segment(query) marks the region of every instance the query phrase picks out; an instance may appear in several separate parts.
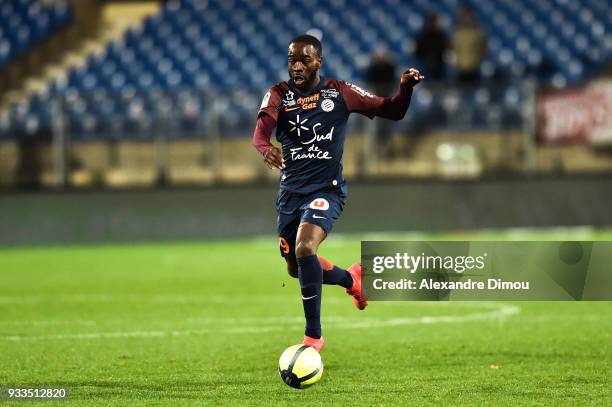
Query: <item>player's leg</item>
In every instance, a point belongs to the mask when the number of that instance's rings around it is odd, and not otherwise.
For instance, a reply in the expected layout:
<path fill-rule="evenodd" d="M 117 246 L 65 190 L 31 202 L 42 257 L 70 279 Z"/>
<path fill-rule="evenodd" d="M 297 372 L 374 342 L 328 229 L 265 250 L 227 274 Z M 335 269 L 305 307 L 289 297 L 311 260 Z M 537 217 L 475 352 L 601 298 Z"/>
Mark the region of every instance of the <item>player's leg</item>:
<path fill-rule="evenodd" d="M 298 279 L 298 265 L 295 253 L 295 247 L 297 234 L 297 230 L 299 226 L 299 217 L 293 222 L 288 220 L 283 226 L 279 228 L 279 245 L 281 256 L 285 259 L 287 266 L 287 272 L 290 277 Z M 352 284 L 352 280 L 350 274 L 336 266 L 323 257 L 317 256 L 318 260 L 323 270 L 323 284 L 336 285 L 341 285 L 348 289 Z M 279 222 L 281 218 L 279 215 Z"/>
<path fill-rule="evenodd" d="M 302 223 L 306 222 L 321 227 L 325 233 L 326 237 L 331 231 L 335 222 L 341 215 L 345 201 L 345 195 L 342 193 L 326 192 L 327 193 L 317 193 L 300 208 L 303 212 L 301 219 Z M 323 273 L 324 279 L 324 283 L 343 286 L 348 294 L 352 296 L 354 302 L 358 309 L 363 310 L 367 305 L 367 298 L 364 294 L 361 283 L 362 279 L 362 271 L 360 263 L 355 263 L 347 270 L 334 266 L 330 262 L 323 258 L 319 258 L 323 269 L 328 270 Z"/>
<path fill-rule="evenodd" d="M 350 272 L 332 264 L 330 261 L 318 255 L 317 257 L 323 271 L 323 285 L 339 285 L 349 290 L 353 285 L 353 278 L 350 273 Z M 286 238 L 281 236 L 279 239 L 281 248 L 281 252 L 287 263 L 287 271 L 290 277 L 298 278 L 298 266 L 293 247 Z M 285 256 L 285 251 L 287 252 Z"/>
<path fill-rule="evenodd" d="M 367 299 L 362 290 L 362 271 L 361 264 L 357 263 L 353 264 L 346 270 L 334 265 L 328 260 L 320 256 L 318 256 L 319 261 L 323 270 L 324 279 L 322 283 L 332 285 L 339 285 L 345 288 L 347 293 L 352 296 L 355 304 L 358 309 L 363 310 L 367 305 Z"/>
<path fill-rule="evenodd" d="M 308 344 L 320 350 L 323 345 L 322 341 L 320 317 L 323 279 L 323 271 L 316 254 L 319 245 L 325 238 L 326 233 L 320 226 L 308 223 L 302 222 L 299 226 L 297 233 L 295 251 L 298 268 L 298 276 L 300 283 L 303 307 L 306 321 L 305 336 L 305 341 L 311 341 Z"/>
<path fill-rule="evenodd" d="M 349 272 L 346 270 L 334 265 L 328 260 L 320 256 L 317 256 L 320 264 L 323 270 L 323 284 L 330 285 L 339 285 L 347 289 L 352 287 L 353 283 L 353 279 Z"/>
<path fill-rule="evenodd" d="M 317 256 L 320 265 L 323 271 L 323 284 L 328 285 L 339 285 L 345 288 L 350 288 L 353 284 L 353 279 L 348 271 L 334 265 L 328 260 L 320 256 Z M 295 255 L 285 257 L 287 265 L 287 271 L 290 277 L 298 278 L 298 266 Z"/>
<path fill-rule="evenodd" d="M 308 259 L 302 260 L 296 257 L 297 253 L 303 254 L 305 247 L 303 239 L 298 252 L 298 232 L 303 212 L 301 208 L 303 196 L 281 190 L 278 195 L 276 205 L 278 216 L 278 226 L 279 246 L 282 257 L 286 259 L 288 272 L 290 276 L 299 278 L 303 301 L 305 315 L 307 322 L 307 332 L 303 342 L 319 351 L 323 348 L 323 341 L 321 337 L 320 318 L 320 309 L 322 269 L 314 255 L 316 266 L 309 267 Z M 324 237 L 326 232 L 322 232 L 321 241 Z M 300 272 L 300 268 L 303 271 L 308 270 L 308 272 Z"/>
<path fill-rule="evenodd" d="M 298 278 L 298 267 L 297 262 L 295 256 L 290 256 L 292 257 L 286 257 L 285 259 L 287 263 L 287 271 L 289 275 L 290 276 L 294 278 Z"/>
<path fill-rule="evenodd" d="M 301 222 L 319 226 L 323 231 L 323 239 L 330 233 L 336 220 L 340 217 L 343 209 L 345 199 L 344 195 L 329 192 L 325 193 L 317 193 L 300 208 L 303 212 Z M 318 259 L 323 271 L 323 283 L 331 285 L 339 285 L 349 289 L 353 284 L 352 277 L 347 271 L 339 267 L 335 266 L 325 258 L 319 256 Z"/>
<path fill-rule="evenodd" d="M 278 225 L 279 247 L 281 255 L 286 261 L 288 275 L 294 278 L 298 278 L 298 266 L 295 254 L 295 248 L 297 232 L 300 222 L 299 214 L 288 214 L 279 212 L 278 217 Z M 323 284 L 334 285 L 339 285 L 348 289 L 353 285 L 353 278 L 346 270 L 334 265 L 326 259 L 319 256 L 318 259 L 323 271 Z"/>
<path fill-rule="evenodd" d="M 295 245 L 298 227 L 300 223 L 300 215 L 299 211 L 292 213 L 285 213 L 279 211 L 277 219 L 278 223 L 278 234 L 280 254 L 286 260 L 287 266 L 287 271 L 290 277 L 298 278 L 297 263 L 295 257 Z"/>

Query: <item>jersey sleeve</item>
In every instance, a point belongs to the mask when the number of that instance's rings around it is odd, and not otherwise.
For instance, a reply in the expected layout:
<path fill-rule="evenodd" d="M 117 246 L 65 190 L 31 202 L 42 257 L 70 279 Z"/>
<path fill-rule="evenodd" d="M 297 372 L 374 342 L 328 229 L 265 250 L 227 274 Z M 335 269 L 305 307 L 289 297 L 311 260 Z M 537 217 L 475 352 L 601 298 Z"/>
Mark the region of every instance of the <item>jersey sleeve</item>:
<path fill-rule="evenodd" d="M 278 118 L 279 111 L 281 107 L 281 96 L 279 92 L 275 86 L 270 88 L 263 98 L 258 114 L 258 119 L 263 115 L 267 115 L 274 119 L 275 123 Z"/>
<path fill-rule="evenodd" d="M 264 157 L 273 146 L 270 141 L 273 129 L 276 125 L 281 104 L 281 97 L 279 92 L 275 86 L 268 90 L 263 99 L 258 113 L 256 127 L 253 136 L 253 145 Z"/>
<path fill-rule="evenodd" d="M 410 86 L 400 86 L 396 94 L 392 97 L 383 97 L 377 96 L 366 90 L 352 83 L 339 81 L 340 90 L 347 106 L 349 112 L 356 112 L 365 115 L 371 119 L 376 116 L 394 120 L 401 120 L 404 116 L 408 107 L 411 98 L 412 90 Z"/>
<path fill-rule="evenodd" d="M 276 120 L 275 120 L 270 116 L 266 114 L 263 114 L 258 117 L 255 130 L 253 136 L 253 145 L 261 154 L 265 156 L 273 146 L 270 141 L 271 139 L 272 132 L 276 124 Z"/>

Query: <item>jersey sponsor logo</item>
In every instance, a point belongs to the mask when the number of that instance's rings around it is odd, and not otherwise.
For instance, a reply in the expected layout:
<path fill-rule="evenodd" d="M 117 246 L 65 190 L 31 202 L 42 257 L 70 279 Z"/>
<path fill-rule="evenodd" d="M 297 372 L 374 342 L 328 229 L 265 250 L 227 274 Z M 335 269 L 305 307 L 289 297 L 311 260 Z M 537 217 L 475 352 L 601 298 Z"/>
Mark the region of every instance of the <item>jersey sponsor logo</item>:
<path fill-rule="evenodd" d="M 317 210 L 328 210 L 329 208 L 329 203 L 326 199 L 322 198 L 316 198 L 310 203 L 309 208 Z"/>
<path fill-rule="evenodd" d="M 294 93 L 292 91 L 291 94 L 290 99 L 283 100 L 285 107 L 285 112 L 289 112 L 300 108 L 304 110 L 312 109 L 317 107 L 317 102 L 320 98 L 320 94 L 318 93 L 314 95 L 306 97 L 301 97 L 296 100 L 293 100 Z"/>
<path fill-rule="evenodd" d="M 317 107 L 316 101 L 312 103 L 307 103 L 301 106 L 303 110 L 313 109 Z"/>
<path fill-rule="evenodd" d="M 323 125 L 320 123 L 316 123 L 316 124 L 312 126 L 312 130 L 313 136 L 310 140 L 301 142 L 301 144 L 306 145 L 312 144 L 313 142 L 326 141 L 324 140 L 330 141 L 334 140 L 333 139 L 333 135 L 334 129 L 333 125 L 332 127 L 328 133 L 324 134 L 319 134 L 316 129 Z"/>
<path fill-rule="evenodd" d="M 306 97 L 301 97 L 297 99 L 297 103 L 300 105 L 308 104 L 314 102 L 318 101 L 320 98 L 320 93 L 319 93 L 314 94 L 314 95 Z"/>
<path fill-rule="evenodd" d="M 260 106 L 260 110 L 265 108 L 267 107 L 271 96 L 271 92 L 269 90 L 265 95 Z"/>
<path fill-rule="evenodd" d="M 300 143 L 306 147 L 295 147 L 290 149 L 291 160 L 312 159 L 316 159 L 325 160 L 332 159 L 329 152 L 320 148 L 315 142 L 326 141 L 331 142 L 333 139 L 334 126 L 326 133 L 321 134 L 316 130 L 323 125 L 319 123 L 314 124 L 310 129 L 304 125 L 308 119 L 307 118 L 300 122 L 300 115 L 296 115 L 296 121 L 287 120 L 293 126 L 290 130 L 290 132 L 297 131 L 298 137 L 301 137 L 301 130 L 312 130 L 312 137 L 305 141 L 300 141 Z"/>
<path fill-rule="evenodd" d="M 327 112 L 331 112 L 334 108 L 335 107 L 334 102 L 330 99 L 324 99 L 321 104 L 321 107 L 323 111 Z"/>
<path fill-rule="evenodd" d="M 349 87 L 356 93 L 363 97 L 373 98 L 374 96 L 373 94 L 356 85 L 352 83 L 348 83 Z"/>
<path fill-rule="evenodd" d="M 298 131 L 297 132 L 298 137 L 301 137 L 301 130 L 306 130 L 308 132 L 309 128 L 303 125 L 308 121 L 308 117 L 301 121 L 300 118 L 299 113 L 296 117 L 296 121 L 288 120 L 289 123 L 294 126 L 290 129 L 290 132 Z"/>
<path fill-rule="evenodd" d="M 290 151 L 291 156 L 291 160 L 312 159 L 324 159 L 328 160 L 333 158 L 329 155 L 329 151 L 322 150 L 317 146 L 313 144 L 308 148 L 306 152 L 303 152 L 303 148 L 299 147 L 291 148 Z"/>
<path fill-rule="evenodd" d="M 317 214 L 313 214 L 312 217 L 315 219 L 326 219 L 325 217 L 316 215 Z"/>
<path fill-rule="evenodd" d="M 311 102 L 318 101 L 320 97 L 320 93 L 318 93 L 316 94 L 311 96 L 305 97 L 301 97 L 297 99 L 297 103 L 301 105 L 305 103 L 309 103 Z"/>

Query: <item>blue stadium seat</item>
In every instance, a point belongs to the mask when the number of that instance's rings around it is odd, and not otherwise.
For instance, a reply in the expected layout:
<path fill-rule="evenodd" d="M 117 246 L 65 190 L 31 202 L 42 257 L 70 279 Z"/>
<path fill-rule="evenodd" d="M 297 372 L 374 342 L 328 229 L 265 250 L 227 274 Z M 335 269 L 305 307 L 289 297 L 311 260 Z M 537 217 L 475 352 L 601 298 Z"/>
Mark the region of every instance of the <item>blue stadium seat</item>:
<path fill-rule="evenodd" d="M 245 124 L 252 125 L 253 110 L 265 88 L 286 77 L 286 46 L 292 36 L 315 28 L 322 35 L 325 51 L 324 74 L 359 82 L 372 52 L 381 44 L 394 52 L 395 59 L 402 68 L 413 64 L 414 39 L 423 26 L 426 15 L 434 11 L 440 15 L 442 27 L 450 34 L 454 28 L 460 0 L 383 0 L 376 2 L 364 0 L 313 0 L 306 2 L 291 2 L 287 0 L 181 0 L 166 3 L 158 14 L 145 19 L 140 27 L 129 29 L 123 38 L 110 44 L 102 54 L 91 57 L 84 67 L 71 71 L 65 80 L 52 84 L 46 94 L 27 106 L 30 114 L 44 116 L 41 106 L 58 95 L 74 92 L 86 95 L 77 100 L 79 106 L 74 115 L 74 130 L 85 138 L 94 136 L 112 118 L 112 127 L 135 137 L 147 137 L 153 127 L 153 116 L 169 106 L 176 115 L 178 125 L 194 133 L 198 118 L 193 109 L 203 109 L 206 100 L 193 98 L 194 94 L 248 89 L 253 97 L 231 102 L 220 124 L 230 133 Z M 568 0 L 480 0 L 472 3 L 478 19 L 488 35 L 488 53 L 481 67 L 483 78 L 493 80 L 535 79 L 542 83 L 555 85 L 578 84 L 612 58 L 612 16 L 606 1 L 586 0 L 579 2 Z M 20 49 L 45 36 L 70 16 L 70 10 L 64 7 L 48 7 L 37 1 L 11 0 L 0 5 L 0 66 Z M 520 117 L 520 95 L 496 95 L 492 89 L 481 88 L 470 95 L 462 94 L 473 113 L 466 114 L 449 99 L 444 103 L 431 97 L 425 86 L 416 95 L 413 108 L 442 124 L 458 112 L 470 120 L 474 126 L 485 125 L 497 116 L 510 126 Z M 161 91 L 183 96 L 168 104 Z M 494 112 L 485 114 L 487 106 L 495 106 Z M 15 116 L 26 121 L 27 113 Z M 75 124 L 79 117 L 85 118 L 80 125 Z M 0 130 L 8 125 L 0 120 Z M 46 121 L 40 118 L 41 127 Z"/>
<path fill-rule="evenodd" d="M 52 3 L 35 0 L 3 0 L 0 4 L 0 69 L 7 64 L 14 58 L 21 55 L 36 44 L 48 37 L 71 21 L 72 15 L 71 11 L 67 4 L 62 2 Z"/>

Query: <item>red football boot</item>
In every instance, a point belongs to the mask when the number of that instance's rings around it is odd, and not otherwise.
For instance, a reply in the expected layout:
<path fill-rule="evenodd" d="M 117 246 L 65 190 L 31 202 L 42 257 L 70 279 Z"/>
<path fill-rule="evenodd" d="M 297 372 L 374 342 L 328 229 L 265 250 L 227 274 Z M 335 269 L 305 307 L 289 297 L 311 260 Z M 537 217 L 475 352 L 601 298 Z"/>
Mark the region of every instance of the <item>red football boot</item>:
<path fill-rule="evenodd" d="M 351 295 L 356 306 L 359 310 L 363 310 L 367 305 L 367 298 L 363 292 L 362 287 L 362 269 L 361 264 L 355 263 L 349 267 L 347 271 L 350 273 L 353 279 L 353 284 L 351 288 L 346 290 L 347 294 Z"/>
<path fill-rule="evenodd" d="M 323 337 L 316 339 L 308 336 L 304 336 L 303 344 L 314 348 L 316 351 L 321 352 L 324 346 L 324 341 Z"/>

